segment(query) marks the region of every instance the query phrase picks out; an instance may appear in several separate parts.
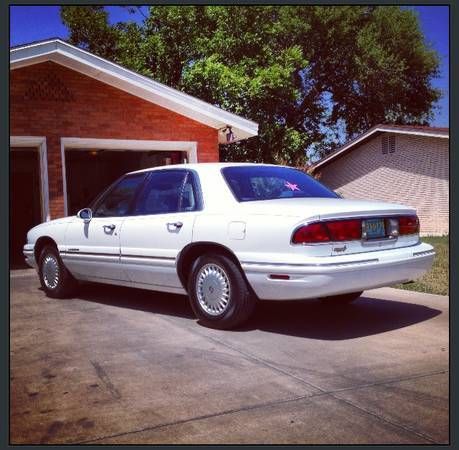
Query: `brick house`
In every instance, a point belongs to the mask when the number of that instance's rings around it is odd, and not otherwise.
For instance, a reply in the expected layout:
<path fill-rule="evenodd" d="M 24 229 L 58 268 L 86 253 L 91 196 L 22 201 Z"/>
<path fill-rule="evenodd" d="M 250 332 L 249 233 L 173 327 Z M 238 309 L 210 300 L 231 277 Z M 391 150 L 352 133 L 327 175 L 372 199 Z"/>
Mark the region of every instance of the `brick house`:
<path fill-rule="evenodd" d="M 36 223 L 72 214 L 89 203 L 100 191 L 125 172 L 158 165 L 182 162 L 213 162 L 219 160 L 219 145 L 256 136 L 258 128 L 256 123 L 221 109 L 57 39 L 53 39 L 12 48 L 10 54 L 10 222 L 13 246 L 21 247 L 27 230 Z"/>
<path fill-rule="evenodd" d="M 405 204 L 416 208 L 420 219 L 422 235 L 441 235 L 449 233 L 449 129 L 417 126 L 377 125 L 355 139 L 349 142 L 315 164 L 310 171 L 325 184 L 346 198 L 379 200 Z"/>

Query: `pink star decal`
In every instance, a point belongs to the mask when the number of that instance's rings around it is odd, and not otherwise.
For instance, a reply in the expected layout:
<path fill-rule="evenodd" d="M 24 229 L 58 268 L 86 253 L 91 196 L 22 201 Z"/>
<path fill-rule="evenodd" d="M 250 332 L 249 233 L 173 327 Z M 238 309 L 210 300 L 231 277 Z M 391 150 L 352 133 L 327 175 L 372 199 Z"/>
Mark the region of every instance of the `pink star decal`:
<path fill-rule="evenodd" d="M 293 191 L 300 191 L 300 189 L 299 189 L 297 184 L 289 183 L 291 182 L 286 182 L 284 185 L 284 186 Z"/>

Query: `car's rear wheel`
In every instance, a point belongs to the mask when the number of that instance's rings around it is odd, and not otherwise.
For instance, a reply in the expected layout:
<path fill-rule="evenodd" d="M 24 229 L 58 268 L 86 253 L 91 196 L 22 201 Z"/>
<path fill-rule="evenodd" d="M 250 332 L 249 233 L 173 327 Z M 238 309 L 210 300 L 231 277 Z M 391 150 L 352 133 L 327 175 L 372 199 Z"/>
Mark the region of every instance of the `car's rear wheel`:
<path fill-rule="evenodd" d="M 46 246 L 41 252 L 39 260 L 39 276 L 42 287 L 47 295 L 48 296 L 54 298 L 64 298 L 70 296 L 75 290 L 77 283 L 76 281 L 64 265 L 60 257 L 57 249 L 53 246 Z"/>
<path fill-rule="evenodd" d="M 358 299 L 361 295 L 362 295 L 363 291 L 359 291 L 361 292 L 357 292 L 345 294 L 326 297 L 324 297 L 320 299 L 323 303 L 333 305 L 346 305 L 351 303 Z"/>
<path fill-rule="evenodd" d="M 188 284 L 188 291 L 192 308 L 200 323 L 208 327 L 222 329 L 229 329 L 240 325 L 248 319 L 253 312 L 256 300 L 251 293 L 246 281 L 237 265 L 229 258 L 223 255 L 203 255 L 194 262 Z"/>

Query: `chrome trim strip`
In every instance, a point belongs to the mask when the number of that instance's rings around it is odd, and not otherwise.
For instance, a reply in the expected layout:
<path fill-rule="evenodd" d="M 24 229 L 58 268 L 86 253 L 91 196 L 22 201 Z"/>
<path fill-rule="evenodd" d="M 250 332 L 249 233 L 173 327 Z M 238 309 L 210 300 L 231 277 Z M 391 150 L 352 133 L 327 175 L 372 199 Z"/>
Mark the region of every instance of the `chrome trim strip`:
<path fill-rule="evenodd" d="M 128 265 L 137 265 L 149 267 L 166 267 L 175 268 L 176 263 L 175 258 L 162 258 L 146 257 L 142 257 L 130 256 L 128 257 L 121 255 L 121 264 Z"/>
<path fill-rule="evenodd" d="M 101 254 L 97 255 L 89 254 L 85 254 L 81 255 L 77 253 L 67 253 L 61 255 L 63 261 L 76 261 L 99 262 L 110 262 L 119 264 L 120 260 L 119 255 L 105 255 Z"/>
<path fill-rule="evenodd" d="M 123 258 L 135 258 L 161 260 L 167 260 L 174 261 L 177 259 L 174 257 L 168 257 L 154 256 L 138 255 L 124 254 L 119 255 Z"/>
<path fill-rule="evenodd" d="M 352 265 L 367 264 L 375 262 L 379 262 L 379 258 L 374 258 L 370 259 L 346 262 L 328 263 L 302 263 L 304 264 L 298 263 L 289 264 L 287 263 L 269 263 L 246 261 L 241 261 L 241 264 L 249 265 L 264 266 L 269 266 L 282 268 L 283 267 L 330 267 L 345 266 Z"/>
<path fill-rule="evenodd" d="M 364 253 L 381 252 L 385 251 L 398 250 L 410 248 L 419 245 L 420 241 L 419 240 L 415 243 L 404 246 L 392 247 L 384 248 L 378 247 L 377 249 L 371 250 L 365 250 L 357 252 L 349 253 L 345 255 L 334 255 L 336 254 L 329 255 L 333 257 L 345 256 L 356 255 Z M 362 246 L 363 245 L 369 248 L 373 247 L 372 246 L 370 242 L 363 242 Z M 395 240 L 393 240 L 389 242 L 395 242 Z M 349 242 L 356 242 L 354 241 L 346 241 Z M 376 240 L 375 243 L 377 243 Z"/>
<path fill-rule="evenodd" d="M 114 257 L 118 257 L 121 255 L 118 253 L 108 253 L 88 252 L 83 252 L 77 251 L 79 252 L 73 251 L 59 251 L 60 255 L 67 256 L 77 257 L 80 256 L 100 256 L 104 257 L 105 256 Z"/>
<path fill-rule="evenodd" d="M 148 256 L 142 255 L 135 255 L 115 253 L 109 253 L 87 252 L 64 251 L 60 251 L 60 255 L 65 256 L 77 257 L 82 256 L 108 257 L 125 258 L 147 259 L 156 260 L 163 260 L 174 261 L 177 259 L 174 257 Z"/>
<path fill-rule="evenodd" d="M 419 245 L 421 241 L 419 239 L 417 242 L 407 245 L 395 247 L 379 247 L 373 250 L 364 250 L 356 252 L 348 253 L 343 255 L 331 254 L 326 257 L 341 257 L 361 254 L 364 253 L 369 254 L 367 253 L 377 252 L 397 250 L 406 249 Z M 358 241 L 342 241 L 338 242 L 328 242 L 329 245 L 345 245 L 357 242 Z M 372 242 L 379 244 L 375 241 L 363 241 L 362 245 L 368 248 L 372 248 Z M 312 244 L 293 244 L 296 245 L 302 245 L 305 247 L 311 245 L 311 246 L 316 245 L 324 245 L 328 243 L 324 243 Z M 395 242 L 395 239 L 388 242 Z M 388 243 L 386 240 L 385 243 Z"/>

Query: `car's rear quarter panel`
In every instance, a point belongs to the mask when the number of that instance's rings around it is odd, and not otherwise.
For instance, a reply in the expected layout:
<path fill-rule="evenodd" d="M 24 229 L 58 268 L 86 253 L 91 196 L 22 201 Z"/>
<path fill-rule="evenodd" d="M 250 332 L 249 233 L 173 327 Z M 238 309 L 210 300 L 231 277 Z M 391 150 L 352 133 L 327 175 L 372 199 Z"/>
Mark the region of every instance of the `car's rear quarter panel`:
<path fill-rule="evenodd" d="M 303 220 L 298 216 L 252 214 L 248 215 L 235 213 L 226 215 L 221 214 L 209 215 L 201 215 L 196 218 L 193 235 L 193 241 L 212 241 L 223 245 L 232 251 L 241 263 L 248 261 L 280 263 L 303 263 L 306 255 L 314 257 L 327 256 L 331 255 L 331 244 L 326 244 L 311 246 L 307 250 L 302 246 L 292 246 L 290 242 L 293 231 Z M 245 230 L 243 236 L 232 234 L 231 226 L 237 224 L 244 224 Z"/>

